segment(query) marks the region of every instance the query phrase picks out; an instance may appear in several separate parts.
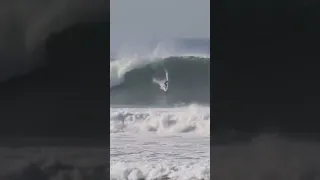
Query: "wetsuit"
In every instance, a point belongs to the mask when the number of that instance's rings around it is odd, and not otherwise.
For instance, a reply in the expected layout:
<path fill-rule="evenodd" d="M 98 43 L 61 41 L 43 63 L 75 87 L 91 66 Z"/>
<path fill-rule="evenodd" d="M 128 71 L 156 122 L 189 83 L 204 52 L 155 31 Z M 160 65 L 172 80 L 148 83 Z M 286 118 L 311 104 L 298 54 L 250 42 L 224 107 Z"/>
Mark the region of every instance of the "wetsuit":
<path fill-rule="evenodd" d="M 165 81 L 164 83 L 166 90 L 168 86 L 168 81 Z"/>

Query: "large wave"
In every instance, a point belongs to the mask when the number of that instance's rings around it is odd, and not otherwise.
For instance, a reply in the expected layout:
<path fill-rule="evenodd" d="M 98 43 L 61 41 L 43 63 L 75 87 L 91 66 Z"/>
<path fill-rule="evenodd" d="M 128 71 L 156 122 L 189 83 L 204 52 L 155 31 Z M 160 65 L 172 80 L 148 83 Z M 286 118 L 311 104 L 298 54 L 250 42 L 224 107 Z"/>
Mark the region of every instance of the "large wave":
<path fill-rule="evenodd" d="M 111 90 L 110 99 L 112 104 L 157 104 L 162 103 L 166 104 L 185 103 L 189 103 L 194 102 L 208 104 L 210 101 L 210 59 L 201 57 L 169 57 L 138 67 L 132 69 L 122 74 L 118 74 L 117 70 L 124 67 L 117 68 L 116 73 L 111 74 L 111 85 L 110 83 Z M 153 78 L 164 78 L 164 68 L 169 72 L 169 89 L 166 93 L 160 90 L 157 84 L 152 83 Z"/>
<path fill-rule="evenodd" d="M 115 60 L 110 62 L 110 86 L 111 90 L 110 99 L 111 104 L 166 104 L 189 103 L 193 103 L 210 104 L 210 56 L 202 55 L 190 55 L 186 54 L 179 56 L 174 56 L 151 58 L 144 58 L 138 59 L 138 58 Z M 153 83 L 153 78 L 164 78 L 164 68 L 169 72 L 169 90 L 165 93 L 159 89 L 158 85 Z"/>
<path fill-rule="evenodd" d="M 210 45 L 207 39 L 181 39 L 176 40 L 166 40 L 155 43 L 147 43 L 147 45 L 136 43 L 132 45 L 123 46 L 120 52 L 113 53 L 110 63 L 110 104 L 125 105 L 131 104 L 134 105 L 161 105 L 184 104 L 196 103 L 199 104 L 210 104 L 210 94 Z M 159 84 L 154 83 L 153 79 L 165 79 L 165 71 L 168 71 L 169 83 L 169 90 L 165 93 L 159 88 Z"/>

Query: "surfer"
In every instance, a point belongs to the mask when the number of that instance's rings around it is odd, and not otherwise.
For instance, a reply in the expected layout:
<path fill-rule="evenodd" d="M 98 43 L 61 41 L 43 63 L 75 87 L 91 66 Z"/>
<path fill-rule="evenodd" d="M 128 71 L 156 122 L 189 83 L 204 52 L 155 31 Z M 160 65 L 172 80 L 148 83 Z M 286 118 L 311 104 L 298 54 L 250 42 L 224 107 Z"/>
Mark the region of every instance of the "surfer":
<path fill-rule="evenodd" d="M 164 80 L 163 85 L 164 87 L 163 89 L 166 93 L 168 90 L 168 83 L 169 79 L 167 70 L 164 68 L 165 74 L 166 74 L 166 78 Z"/>
<path fill-rule="evenodd" d="M 167 80 L 164 82 L 165 88 L 166 90 L 168 86 L 168 81 Z"/>
<path fill-rule="evenodd" d="M 168 84 L 169 86 L 168 81 L 169 81 L 168 74 L 168 73 L 166 69 L 164 69 L 166 74 L 166 75 L 165 79 L 161 80 L 159 80 L 155 78 L 153 78 L 153 82 L 159 85 L 160 86 L 160 90 L 161 89 L 165 92 L 169 91 L 168 90 Z"/>
<path fill-rule="evenodd" d="M 168 81 L 166 80 L 165 79 L 164 86 L 165 91 L 167 91 L 168 87 Z"/>

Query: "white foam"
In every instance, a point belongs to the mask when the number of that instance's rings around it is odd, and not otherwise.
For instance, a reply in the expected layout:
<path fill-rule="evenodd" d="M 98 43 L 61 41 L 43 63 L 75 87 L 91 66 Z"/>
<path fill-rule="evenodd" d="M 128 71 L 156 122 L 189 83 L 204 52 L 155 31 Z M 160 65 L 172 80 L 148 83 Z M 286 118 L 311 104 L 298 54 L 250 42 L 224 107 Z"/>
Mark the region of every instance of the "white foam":
<path fill-rule="evenodd" d="M 210 137 L 192 136 L 185 137 L 183 136 L 179 136 L 161 137 L 156 135 L 128 134 L 116 134 L 111 134 L 110 145 L 110 160 L 111 167 L 110 171 L 111 179 L 167 179 L 179 179 L 183 180 L 194 179 L 203 179 L 210 180 Z"/>
<path fill-rule="evenodd" d="M 170 108 L 111 108 L 110 123 L 110 133 L 126 133 L 124 132 L 133 133 L 141 133 L 145 132 L 154 133 L 162 136 L 175 134 L 188 133 L 195 133 L 199 135 L 206 136 L 210 136 L 210 108 L 196 105 L 191 105 L 186 107 Z"/>
<path fill-rule="evenodd" d="M 144 163 L 138 162 L 140 163 L 117 163 L 111 164 L 110 179 L 130 179 L 134 180 L 141 179 L 165 179 L 167 178 L 179 180 L 190 180 L 188 179 L 197 180 L 210 180 L 210 170 L 209 166 L 198 164 L 190 164 L 190 163 L 179 166 L 175 166 L 163 163 L 159 164 L 152 164 Z"/>
<path fill-rule="evenodd" d="M 193 179 L 210 180 L 210 111 L 209 107 L 196 105 L 189 106 L 168 108 L 111 108 L 110 123 L 110 129 L 111 133 L 110 140 L 110 149 L 111 179 L 162 179 L 189 180 Z"/>
<path fill-rule="evenodd" d="M 193 136 L 185 137 L 180 136 L 160 137 L 156 135 L 118 134 L 111 134 L 110 145 L 110 161 L 111 167 L 110 171 L 111 179 L 167 179 L 179 179 L 184 180 L 193 179 L 210 180 L 210 138 L 208 137 Z"/>

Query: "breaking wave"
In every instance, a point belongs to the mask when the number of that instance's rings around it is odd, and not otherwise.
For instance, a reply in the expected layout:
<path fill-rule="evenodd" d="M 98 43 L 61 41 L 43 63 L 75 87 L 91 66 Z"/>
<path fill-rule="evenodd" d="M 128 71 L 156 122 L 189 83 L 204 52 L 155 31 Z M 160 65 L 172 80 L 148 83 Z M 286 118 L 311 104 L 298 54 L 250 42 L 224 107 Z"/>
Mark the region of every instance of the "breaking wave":
<path fill-rule="evenodd" d="M 194 56 L 176 56 L 164 58 L 147 59 L 131 60 L 133 61 L 123 60 L 119 60 L 111 61 L 110 66 L 110 86 L 111 90 L 110 99 L 110 104 L 161 104 L 165 105 L 183 103 L 189 104 L 190 103 L 210 104 L 210 58 L 208 57 L 197 55 L 199 56 L 192 55 Z M 169 77 L 169 90 L 165 93 L 161 90 L 157 84 L 153 83 L 153 78 L 161 79 L 165 76 L 164 72 L 164 68 L 168 71 Z"/>
<path fill-rule="evenodd" d="M 186 107 L 168 108 L 110 108 L 110 132 L 113 133 L 125 132 L 129 133 L 150 132 L 155 133 L 159 135 L 168 135 L 184 133 L 194 133 L 208 137 L 210 136 L 210 108 L 196 105 L 191 105 Z"/>
<path fill-rule="evenodd" d="M 118 53 L 113 53 L 110 63 L 110 103 L 113 105 L 162 105 L 189 104 L 193 103 L 202 104 L 210 104 L 210 41 L 207 39 L 181 39 L 177 40 L 165 40 L 154 43 L 140 44 L 138 42 L 130 45 L 128 44 L 118 51 Z M 154 83 L 153 79 L 161 80 L 165 78 L 165 69 L 168 73 L 169 83 L 169 87 L 166 93 L 159 88 L 160 84 Z"/>

